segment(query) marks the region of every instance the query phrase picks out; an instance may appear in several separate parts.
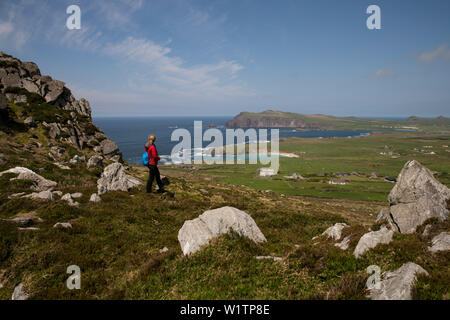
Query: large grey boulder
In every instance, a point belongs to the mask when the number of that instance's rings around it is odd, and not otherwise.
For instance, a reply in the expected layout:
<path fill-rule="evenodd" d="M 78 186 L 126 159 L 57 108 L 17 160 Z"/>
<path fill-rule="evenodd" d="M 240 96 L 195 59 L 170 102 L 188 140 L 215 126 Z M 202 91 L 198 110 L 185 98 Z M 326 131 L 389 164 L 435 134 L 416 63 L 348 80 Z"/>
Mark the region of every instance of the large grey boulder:
<path fill-rule="evenodd" d="M 65 83 L 61 81 L 55 80 L 50 80 L 46 85 L 44 91 L 45 89 L 45 94 L 44 99 L 45 99 L 47 103 L 52 103 L 56 101 L 63 93 L 64 91 Z"/>
<path fill-rule="evenodd" d="M 428 248 L 429 250 L 430 251 L 434 253 L 440 251 L 446 251 L 450 250 L 450 232 L 443 232 L 438 235 L 434 237 L 433 238 L 431 242 L 432 246 Z"/>
<path fill-rule="evenodd" d="M 0 176 L 7 173 L 12 173 L 17 174 L 17 177 L 12 179 L 19 179 L 28 180 L 32 181 L 33 185 L 31 189 L 35 191 L 44 191 L 49 190 L 58 185 L 55 181 L 48 180 L 29 169 L 24 167 L 16 167 L 2 172 L 1 171 Z"/>
<path fill-rule="evenodd" d="M 334 240 L 339 240 L 341 237 L 343 228 L 347 227 L 349 226 L 345 223 L 336 223 L 336 224 L 330 227 L 323 232 L 322 235 L 326 235 L 328 237 L 326 238 L 331 238 Z"/>
<path fill-rule="evenodd" d="M 34 81 L 27 79 L 23 79 L 22 82 L 23 88 L 30 92 L 38 94 L 40 93 L 40 90 L 38 86 Z"/>
<path fill-rule="evenodd" d="M 387 244 L 391 242 L 393 237 L 394 231 L 387 228 L 384 225 L 380 230 L 367 233 L 362 236 L 359 241 L 353 253 L 356 258 L 358 258 L 362 255 L 368 250 L 375 247 L 379 244 Z"/>
<path fill-rule="evenodd" d="M 206 211 L 198 217 L 192 220 L 185 221 L 178 233 L 178 240 L 184 255 L 189 255 L 199 250 L 202 246 L 207 244 L 211 239 L 233 231 L 240 235 L 248 238 L 257 243 L 265 242 L 266 239 L 252 218 L 245 212 L 232 207 L 228 206 Z"/>
<path fill-rule="evenodd" d="M 398 269 L 394 271 L 388 271 L 383 274 L 378 288 L 371 289 L 370 296 L 372 300 L 412 300 L 412 292 L 417 275 L 422 274 L 428 275 L 428 272 L 418 265 L 409 261 L 403 265 Z"/>
<path fill-rule="evenodd" d="M 97 180 L 98 194 L 101 195 L 106 193 L 109 191 L 128 191 L 132 188 L 143 184 L 142 181 L 130 175 L 126 174 L 124 166 L 120 163 L 112 163 L 105 168 L 102 173 L 100 179 Z"/>
<path fill-rule="evenodd" d="M 389 219 L 396 225 L 399 232 L 404 233 L 411 233 L 415 232 L 417 227 L 421 225 L 429 218 L 437 218 L 441 220 L 447 219 L 448 215 L 447 205 L 446 201 L 450 198 L 450 190 L 444 185 L 435 179 L 432 172 L 415 160 L 407 162 L 398 177 L 397 182 L 391 191 L 388 198 L 390 205 L 390 214 Z"/>
<path fill-rule="evenodd" d="M 23 283 L 21 283 L 15 287 L 12 296 L 11 300 L 26 300 L 30 297 L 29 296 L 25 291 L 24 288 Z"/>

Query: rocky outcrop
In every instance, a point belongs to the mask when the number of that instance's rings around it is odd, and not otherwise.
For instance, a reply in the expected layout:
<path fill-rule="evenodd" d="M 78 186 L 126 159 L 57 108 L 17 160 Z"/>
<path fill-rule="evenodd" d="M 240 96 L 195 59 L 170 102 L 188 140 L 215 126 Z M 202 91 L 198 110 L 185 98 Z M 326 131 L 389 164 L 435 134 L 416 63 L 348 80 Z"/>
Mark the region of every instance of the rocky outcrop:
<path fill-rule="evenodd" d="M 0 51 L 0 111 L 2 118 L 8 118 L 9 110 L 7 106 L 8 102 L 15 103 L 24 102 L 25 114 L 29 119 L 35 111 L 40 115 L 37 110 L 51 106 L 61 109 L 61 114 L 54 113 L 50 120 L 43 121 L 32 117 L 33 121 L 27 124 L 34 126 L 40 124 L 48 128 L 48 135 L 51 139 L 72 144 L 79 149 L 99 147 L 99 155 L 121 162 L 122 154 L 115 143 L 108 139 L 102 131 L 92 123 L 90 103 L 82 98 L 77 100 L 63 82 L 41 74 L 37 64 L 30 62 L 23 62 Z M 40 104 L 36 107 L 27 109 L 30 104 Z M 20 122 L 24 119 L 16 119 Z M 49 118 L 48 114 L 44 118 Z"/>
<path fill-rule="evenodd" d="M 112 141 L 108 139 L 104 139 L 100 144 L 101 150 L 101 152 L 104 156 L 109 157 L 109 158 L 120 154 L 120 151 L 117 145 Z"/>
<path fill-rule="evenodd" d="M 185 221 L 178 233 L 178 240 L 184 255 L 188 255 L 197 251 L 203 246 L 207 244 L 211 239 L 223 234 L 233 231 L 252 240 L 257 243 L 265 242 L 266 239 L 252 218 L 245 212 L 229 206 L 206 211 L 196 219 Z"/>
<path fill-rule="evenodd" d="M 326 235 L 328 237 L 326 238 L 331 238 L 336 241 L 340 239 L 342 234 L 342 230 L 346 227 L 348 227 L 348 225 L 344 223 L 336 223 L 336 224 L 330 227 L 323 232 L 322 235 Z"/>
<path fill-rule="evenodd" d="M 379 288 L 375 288 L 371 290 L 370 295 L 372 300 L 412 300 L 412 292 L 417 275 L 423 274 L 428 275 L 427 271 L 420 266 L 411 262 L 407 262 L 398 269 L 394 271 L 387 271 L 382 276 L 379 284 Z"/>
<path fill-rule="evenodd" d="M 394 224 L 399 232 L 404 233 L 411 233 L 415 232 L 417 227 L 421 225 L 429 218 L 437 218 L 440 220 L 444 220 L 448 218 L 447 200 L 450 199 L 450 190 L 444 185 L 435 179 L 432 172 L 415 160 L 407 162 L 398 177 L 396 184 L 389 194 L 388 200 L 390 204 L 389 215 L 386 214 L 387 221 Z"/>
<path fill-rule="evenodd" d="M 393 237 L 394 231 L 390 230 L 384 226 L 378 231 L 374 231 L 364 234 L 360 239 L 353 253 L 356 258 L 358 258 L 364 254 L 368 250 L 375 247 L 379 244 L 387 244 L 391 242 Z"/>
<path fill-rule="evenodd" d="M 17 167 L 1 172 L 0 175 L 1 177 L 3 174 L 10 173 L 17 174 L 17 177 L 12 179 L 20 179 L 27 180 L 31 181 L 34 185 L 30 188 L 35 191 L 44 191 L 49 190 L 58 185 L 55 181 L 48 180 L 29 169 L 24 167 Z"/>
<path fill-rule="evenodd" d="M 446 251 L 450 250 L 450 232 L 443 232 L 433 238 L 431 242 L 431 247 L 427 248 L 430 249 L 428 250 L 434 253 L 440 251 Z"/>
<path fill-rule="evenodd" d="M 109 191 L 129 191 L 132 187 L 137 187 L 143 184 L 142 181 L 130 175 L 126 174 L 124 166 L 120 163 L 112 163 L 104 169 L 99 180 L 97 181 L 98 193 L 100 195 L 107 193 Z"/>
<path fill-rule="evenodd" d="M 0 51 L 0 83 L 5 88 L 22 88 L 30 92 L 41 95 L 47 103 L 52 104 L 66 110 L 70 110 L 90 118 L 91 116 L 91 109 L 86 100 L 82 99 L 78 101 L 74 97 L 69 89 L 65 87 L 65 83 L 61 81 L 52 79 L 50 76 L 42 76 L 38 67 L 34 62 L 23 62 Z M 14 96 L 19 94 L 12 93 Z"/>

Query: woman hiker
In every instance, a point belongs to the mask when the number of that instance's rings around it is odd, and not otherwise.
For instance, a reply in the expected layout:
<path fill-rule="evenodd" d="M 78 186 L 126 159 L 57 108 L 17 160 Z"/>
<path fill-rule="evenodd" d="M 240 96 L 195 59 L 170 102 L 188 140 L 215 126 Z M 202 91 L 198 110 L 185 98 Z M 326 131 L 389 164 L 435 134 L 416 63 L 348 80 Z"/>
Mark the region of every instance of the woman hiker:
<path fill-rule="evenodd" d="M 148 153 L 149 159 L 148 165 L 149 171 L 149 177 L 146 188 L 147 193 L 152 193 L 152 187 L 153 181 L 156 177 L 156 181 L 159 188 L 158 193 L 163 193 L 165 192 L 163 184 L 160 177 L 160 173 L 157 166 L 158 162 L 160 159 L 157 152 L 156 147 L 154 143 L 156 139 L 156 135 L 152 134 L 148 136 L 148 140 L 144 147 L 146 152 Z"/>

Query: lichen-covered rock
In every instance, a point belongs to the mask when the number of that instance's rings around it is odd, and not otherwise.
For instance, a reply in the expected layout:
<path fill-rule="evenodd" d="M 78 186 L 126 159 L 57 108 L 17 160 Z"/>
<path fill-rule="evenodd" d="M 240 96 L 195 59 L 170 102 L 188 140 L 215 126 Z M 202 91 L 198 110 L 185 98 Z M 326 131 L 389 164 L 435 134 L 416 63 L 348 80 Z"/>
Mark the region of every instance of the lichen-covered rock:
<path fill-rule="evenodd" d="M 34 185 L 30 188 L 35 191 L 45 191 L 57 186 L 56 182 L 46 179 L 27 168 L 23 167 L 17 167 L 1 172 L 0 175 L 1 177 L 3 174 L 10 173 L 17 174 L 17 177 L 12 179 L 20 179 L 27 180 L 31 181 Z"/>
<path fill-rule="evenodd" d="M 353 253 L 356 258 L 358 258 L 362 255 L 368 250 L 375 247 L 379 244 L 386 244 L 391 243 L 394 232 L 393 230 L 390 230 L 384 226 L 380 230 L 376 231 L 369 232 L 363 235 L 360 239 Z"/>
<path fill-rule="evenodd" d="M 379 289 L 375 288 L 371 290 L 370 295 L 372 300 L 412 300 L 412 292 L 417 275 L 423 274 L 428 275 L 427 271 L 420 266 L 411 262 L 407 262 L 398 269 L 394 271 L 388 271 L 383 274 L 381 278 L 381 282 L 379 284 Z"/>
<path fill-rule="evenodd" d="M 188 255 L 197 251 L 204 245 L 208 243 L 211 239 L 223 234 L 233 231 L 252 240 L 257 243 L 265 242 L 266 239 L 252 218 L 246 213 L 235 208 L 226 206 L 221 208 L 206 211 L 196 219 L 185 221 L 178 233 L 178 239 L 184 255 Z"/>
<path fill-rule="evenodd" d="M 106 193 L 109 191 L 129 191 L 132 187 L 137 187 L 143 184 L 142 181 L 130 175 L 126 174 L 124 166 L 120 163 L 112 163 L 105 168 L 102 173 L 100 179 L 97 180 L 98 194 L 101 195 Z"/>
<path fill-rule="evenodd" d="M 444 185 L 435 179 L 432 172 L 415 160 L 407 162 L 398 177 L 396 184 L 390 193 L 388 198 L 390 205 L 390 216 L 389 218 L 401 233 L 411 233 L 415 232 L 417 227 L 421 225 L 429 218 L 437 218 L 441 220 L 447 219 L 448 213 L 446 201 L 450 198 L 450 190 Z"/>
<path fill-rule="evenodd" d="M 427 248 L 430 249 L 428 250 L 434 253 L 440 251 L 446 251 L 450 250 L 450 232 L 441 232 L 440 234 L 434 237 L 433 238 L 431 242 L 431 247 Z"/>

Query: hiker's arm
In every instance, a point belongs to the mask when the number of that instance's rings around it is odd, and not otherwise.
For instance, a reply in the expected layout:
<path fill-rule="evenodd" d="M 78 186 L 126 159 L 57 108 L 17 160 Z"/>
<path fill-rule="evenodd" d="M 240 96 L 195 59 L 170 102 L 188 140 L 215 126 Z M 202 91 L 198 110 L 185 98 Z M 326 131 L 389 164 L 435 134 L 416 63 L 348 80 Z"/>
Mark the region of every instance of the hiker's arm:
<path fill-rule="evenodd" d="M 158 160 L 160 160 L 160 158 L 157 152 L 156 146 L 154 149 L 155 154 L 155 158 Z"/>

